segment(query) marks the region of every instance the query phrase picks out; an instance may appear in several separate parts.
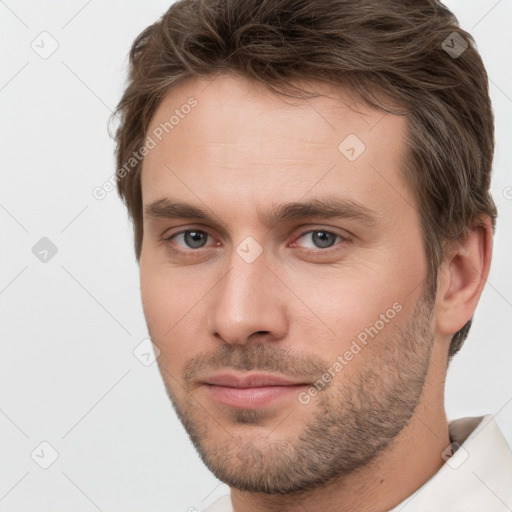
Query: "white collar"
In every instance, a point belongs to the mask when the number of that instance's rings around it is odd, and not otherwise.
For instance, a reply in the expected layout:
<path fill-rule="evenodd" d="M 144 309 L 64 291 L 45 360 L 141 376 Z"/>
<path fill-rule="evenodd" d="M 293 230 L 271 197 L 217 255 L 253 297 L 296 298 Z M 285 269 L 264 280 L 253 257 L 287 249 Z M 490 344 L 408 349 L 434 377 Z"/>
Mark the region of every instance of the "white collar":
<path fill-rule="evenodd" d="M 430 478 L 426 483 L 400 504 L 389 512 L 430 512 L 434 511 L 453 512 L 510 512 L 512 508 L 512 451 L 491 414 L 480 417 L 468 417 L 455 420 L 449 423 L 450 436 L 453 442 L 460 446 L 435 475 Z"/>

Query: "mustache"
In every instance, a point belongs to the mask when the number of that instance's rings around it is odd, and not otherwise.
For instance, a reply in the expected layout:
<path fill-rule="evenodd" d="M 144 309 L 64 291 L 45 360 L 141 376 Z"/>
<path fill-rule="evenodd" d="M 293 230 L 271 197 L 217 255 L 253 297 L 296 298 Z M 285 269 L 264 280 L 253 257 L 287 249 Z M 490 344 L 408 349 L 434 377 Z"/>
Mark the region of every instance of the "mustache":
<path fill-rule="evenodd" d="M 225 345 L 214 351 L 197 355 L 186 364 L 183 374 L 184 383 L 190 387 L 194 382 L 199 381 L 198 377 L 208 371 L 224 369 L 228 368 L 233 370 L 246 371 L 258 371 L 281 374 L 285 376 L 296 378 L 304 378 L 313 382 L 319 379 L 325 372 L 329 365 L 319 357 L 309 354 L 307 355 L 272 346 L 268 344 L 258 344 L 233 347 L 229 345 Z"/>

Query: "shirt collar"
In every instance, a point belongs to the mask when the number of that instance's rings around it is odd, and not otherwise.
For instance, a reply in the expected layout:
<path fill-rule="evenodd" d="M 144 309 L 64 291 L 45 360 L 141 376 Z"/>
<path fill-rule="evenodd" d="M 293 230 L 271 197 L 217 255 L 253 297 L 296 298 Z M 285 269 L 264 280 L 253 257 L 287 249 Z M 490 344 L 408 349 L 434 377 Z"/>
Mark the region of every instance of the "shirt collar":
<path fill-rule="evenodd" d="M 452 445 L 443 452 L 446 461 L 439 471 L 429 479 L 426 483 L 390 512 L 432 512 L 432 510 L 441 510 L 445 512 L 482 512 L 504 512 L 512 510 L 512 451 L 491 414 L 480 417 L 470 417 L 454 420 L 449 423 L 449 429 Z M 449 457 L 451 447 L 453 455 Z"/>

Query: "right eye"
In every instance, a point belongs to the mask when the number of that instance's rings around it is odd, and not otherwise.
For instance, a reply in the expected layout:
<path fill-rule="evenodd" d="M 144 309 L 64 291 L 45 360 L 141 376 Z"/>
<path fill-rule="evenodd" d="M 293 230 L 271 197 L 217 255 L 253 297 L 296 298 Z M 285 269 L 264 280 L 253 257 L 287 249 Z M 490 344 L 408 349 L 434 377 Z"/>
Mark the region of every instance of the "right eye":
<path fill-rule="evenodd" d="M 180 250 L 200 249 L 204 247 L 208 239 L 209 235 L 205 231 L 194 229 L 190 229 L 186 230 L 183 230 L 170 236 L 165 239 L 168 241 L 172 241 L 182 249 Z"/>

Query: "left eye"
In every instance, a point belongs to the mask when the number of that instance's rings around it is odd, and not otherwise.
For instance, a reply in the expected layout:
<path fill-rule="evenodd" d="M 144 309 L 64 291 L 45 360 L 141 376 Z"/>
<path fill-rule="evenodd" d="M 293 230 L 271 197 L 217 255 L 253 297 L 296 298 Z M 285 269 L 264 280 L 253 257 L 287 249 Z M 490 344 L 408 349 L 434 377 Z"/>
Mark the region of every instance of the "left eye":
<path fill-rule="evenodd" d="M 305 247 L 312 248 L 318 248 L 323 249 L 331 247 L 335 243 L 337 239 L 343 240 L 344 238 L 340 235 L 328 231 L 320 230 L 312 230 L 302 234 L 297 240 L 306 239 L 310 239 L 313 245 L 307 246 Z"/>

